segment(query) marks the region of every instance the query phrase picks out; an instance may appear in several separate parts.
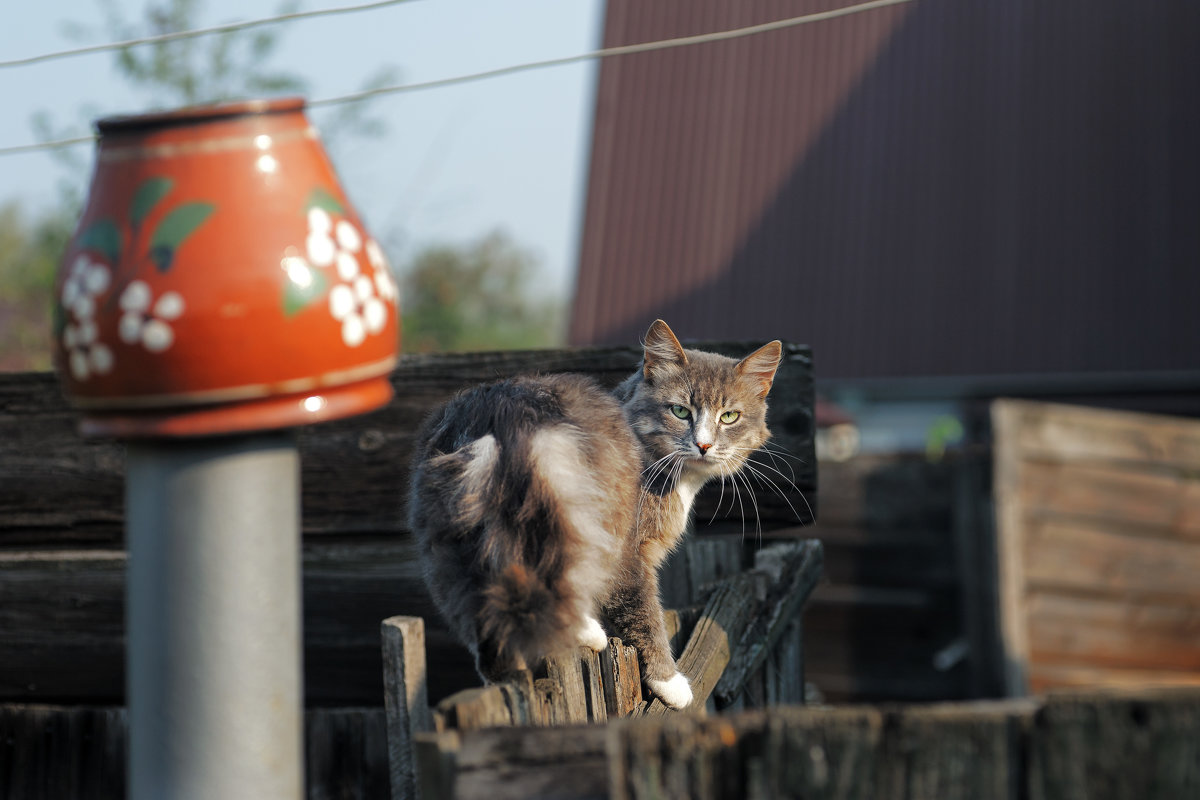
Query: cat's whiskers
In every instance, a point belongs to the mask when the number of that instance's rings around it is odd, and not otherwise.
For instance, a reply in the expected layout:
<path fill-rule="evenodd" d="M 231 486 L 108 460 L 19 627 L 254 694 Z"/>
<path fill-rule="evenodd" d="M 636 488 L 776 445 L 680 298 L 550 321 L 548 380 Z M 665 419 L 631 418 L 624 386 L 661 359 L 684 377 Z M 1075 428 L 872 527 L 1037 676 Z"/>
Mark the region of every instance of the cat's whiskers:
<path fill-rule="evenodd" d="M 729 473 L 734 491 L 734 497 L 739 509 L 742 522 L 742 537 L 744 542 L 745 536 L 745 507 L 741 497 L 741 487 L 738 481 L 738 469 L 730 469 Z M 731 512 L 732 510 L 732 501 L 731 503 Z"/>
<path fill-rule="evenodd" d="M 642 470 L 642 488 L 639 494 L 639 498 L 635 514 L 635 526 L 640 529 L 641 525 L 642 512 L 649 489 L 667 470 L 672 470 L 668 475 L 668 479 L 682 459 L 677 452 L 672 451 L 654 462 Z"/>
<path fill-rule="evenodd" d="M 802 461 L 797 457 L 793 456 L 780 450 L 774 450 L 767 446 L 770 443 L 764 443 L 759 449 L 768 457 L 778 471 L 780 462 L 776 458 L 776 456 L 782 456 L 787 458 L 791 458 L 797 461 Z M 796 477 L 794 469 L 790 463 L 784 460 L 783 465 L 787 468 L 790 475 L 790 481 L 794 486 Z"/>
<path fill-rule="evenodd" d="M 785 447 L 774 440 L 769 440 L 761 445 L 758 449 L 766 450 L 776 455 L 792 460 L 801 464 L 806 464 L 810 462 L 792 453 Z"/>
<path fill-rule="evenodd" d="M 643 484 L 653 482 L 665 467 L 667 462 L 678 455 L 672 451 L 646 467 L 642 470 Z"/>
<path fill-rule="evenodd" d="M 734 473 L 735 482 L 739 477 L 748 491 L 755 514 L 756 522 L 755 526 L 756 540 L 761 544 L 762 536 L 761 515 L 760 515 L 756 497 L 752 487 L 749 484 L 749 479 L 746 474 L 740 471 Z M 743 515 L 743 542 L 745 538 L 745 520 Z M 749 471 L 753 474 L 753 469 Z"/>
<path fill-rule="evenodd" d="M 725 487 L 727 470 L 724 464 L 719 464 L 720 490 L 719 499 L 713 514 L 708 523 L 711 526 L 719 515 L 725 492 Z"/>
<path fill-rule="evenodd" d="M 763 462 L 756 462 L 748 458 L 744 465 L 744 469 L 754 475 L 781 497 L 798 520 L 803 519 L 784 491 L 779 486 L 764 470 L 768 470 L 778 475 L 793 490 L 798 494 L 804 502 L 808 510 L 810 519 L 816 518 L 811 505 L 798 486 L 777 468 Z"/>

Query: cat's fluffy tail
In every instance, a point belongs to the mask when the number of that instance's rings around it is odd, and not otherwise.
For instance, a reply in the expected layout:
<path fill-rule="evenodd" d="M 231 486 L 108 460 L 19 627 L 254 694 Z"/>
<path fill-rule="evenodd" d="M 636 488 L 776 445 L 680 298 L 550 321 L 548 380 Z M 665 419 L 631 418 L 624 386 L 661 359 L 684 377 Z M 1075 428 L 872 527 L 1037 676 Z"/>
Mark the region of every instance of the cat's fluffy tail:
<path fill-rule="evenodd" d="M 599 499 L 584 495 L 595 480 L 588 473 L 577 435 L 563 425 L 514 432 L 499 442 L 489 434 L 470 445 L 471 459 L 464 465 L 458 507 L 461 521 L 479 532 L 484 587 L 478 619 L 480 636 L 499 652 L 517 653 L 531 661 L 559 649 L 572 646 L 585 616 L 589 615 L 596 588 L 588 583 L 596 547 L 611 538 L 605 531 L 596 531 Z"/>
<path fill-rule="evenodd" d="M 534 571 L 519 563 L 513 563 L 502 569 L 493 579 L 483 593 L 483 604 L 480 614 L 480 634 L 488 639 L 499 653 L 517 652 L 528 661 L 545 654 L 542 650 L 553 649 L 568 629 L 569 623 L 562 615 L 563 598 Z"/>

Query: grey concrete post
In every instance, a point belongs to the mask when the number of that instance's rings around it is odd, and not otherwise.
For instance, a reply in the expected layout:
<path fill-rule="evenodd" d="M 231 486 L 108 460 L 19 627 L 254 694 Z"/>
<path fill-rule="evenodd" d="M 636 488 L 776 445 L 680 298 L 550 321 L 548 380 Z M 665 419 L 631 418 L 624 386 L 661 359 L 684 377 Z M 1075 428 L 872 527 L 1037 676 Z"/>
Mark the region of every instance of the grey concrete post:
<path fill-rule="evenodd" d="M 283 800 L 299 800 L 303 794 L 303 728 L 299 529 L 299 456 L 290 432 L 233 437 L 139 441 L 128 444 L 126 503 L 129 568 L 127 586 L 127 698 L 131 731 L 129 797 L 135 800 Z"/>

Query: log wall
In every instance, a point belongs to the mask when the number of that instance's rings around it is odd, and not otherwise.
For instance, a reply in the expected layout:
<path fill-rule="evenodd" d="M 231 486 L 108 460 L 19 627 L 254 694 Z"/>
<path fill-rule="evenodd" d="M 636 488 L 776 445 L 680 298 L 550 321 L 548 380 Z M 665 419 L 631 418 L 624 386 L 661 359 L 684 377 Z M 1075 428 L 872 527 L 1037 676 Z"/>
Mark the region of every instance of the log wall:
<path fill-rule="evenodd" d="M 993 406 L 1001 627 L 1010 694 L 1071 686 L 1130 686 L 1200 684 L 1200 421 L 1021 401 L 999 401 Z"/>

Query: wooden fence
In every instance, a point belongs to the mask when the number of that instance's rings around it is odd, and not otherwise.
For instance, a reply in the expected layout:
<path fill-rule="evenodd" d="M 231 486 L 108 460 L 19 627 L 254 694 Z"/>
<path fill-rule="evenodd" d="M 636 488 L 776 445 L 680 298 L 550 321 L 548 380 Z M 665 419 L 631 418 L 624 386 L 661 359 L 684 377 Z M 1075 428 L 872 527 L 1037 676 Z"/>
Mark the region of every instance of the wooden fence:
<path fill-rule="evenodd" d="M 424 774 L 434 774 L 441 759 L 437 746 L 416 746 L 425 731 L 467 731 L 496 726 L 544 726 L 663 716 L 670 711 L 658 698 L 644 697 L 637 652 L 614 637 L 599 654 L 586 648 L 550 656 L 536 674 L 525 673 L 511 682 L 465 689 L 442 700 L 431 711 L 427 706 L 424 622 L 420 618 L 396 617 L 383 621 L 384 671 L 386 689 L 393 800 L 405 800 L 416 795 L 418 761 Z M 667 611 L 668 629 L 679 669 L 688 679 L 694 697 L 689 710 L 804 703 L 801 611 L 822 572 L 822 547 L 816 540 L 767 546 L 757 554 L 754 568 L 718 581 L 710 587 L 703 607 Z"/>
<path fill-rule="evenodd" d="M 433 734 L 424 742 L 431 768 L 423 776 L 423 800 L 513 800 L 538 797 L 632 800 L 761 800 L 790 797 L 811 800 L 1181 800 L 1200 796 L 1200 690 L 1119 694 L 1062 694 L 1043 699 L 918 706 L 766 709 L 708 718 L 685 714 L 561 728 L 501 728 Z"/>

